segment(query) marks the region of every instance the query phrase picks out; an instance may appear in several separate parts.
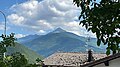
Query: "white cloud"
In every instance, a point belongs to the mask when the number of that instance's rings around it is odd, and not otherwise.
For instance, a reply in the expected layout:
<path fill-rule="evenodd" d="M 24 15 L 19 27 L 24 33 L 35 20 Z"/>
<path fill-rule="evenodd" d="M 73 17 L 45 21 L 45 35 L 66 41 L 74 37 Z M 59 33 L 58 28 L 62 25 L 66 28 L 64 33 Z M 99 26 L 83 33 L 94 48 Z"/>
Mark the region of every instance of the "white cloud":
<path fill-rule="evenodd" d="M 0 25 L 0 30 L 4 30 L 5 25 L 4 27 L 4 25 Z"/>
<path fill-rule="evenodd" d="M 44 20 L 38 20 L 37 23 L 38 26 L 40 26 L 40 28 L 45 30 L 49 28 L 52 29 L 53 28 L 52 25 Z"/>
<path fill-rule="evenodd" d="M 19 34 L 15 34 L 16 39 L 17 38 L 21 38 L 26 36 L 27 35 Z"/>
<path fill-rule="evenodd" d="M 0 30 L 4 31 L 5 29 L 5 22 L 0 22 Z M 6 30 L 9 30 L 11 28 L 8 26 L 6 26 Z M 7 23 L 7 22 L 6 21 L 6 23 Z"/>
<path fill-rule="evenodd" d="M 9 21 L 13 24 L 18 25 L 22 25 L 25 19 L 23 18 L 25 17 L 20 16 L 17 14 L 12 14 L 7 17 Z"/>
<path fill-rule="evenodd" d="M 82 32 L 85 32 L 86 34 L 85 28 L 83 28 L 80 24 L 79 26 L 79 21 L 77 22 L 80 11 L 80 8 L 78 8 L 73 4 L 73 0 L 44 0 L 39 2 L 36 0 L 31 0 L 20 4 L 16 4 L 14 5 L 10 8 L 13 12 L 13 14 L 12 14 L 7 17 L 12 24 L 17 25 L 21 27 L 24 27 L 29 29 L 32 30 L 36 31 L 40 33 L 47 33 L 49 31 L 55 29 L 53 28 L 61 27 L 66 30 L 72 32 L 73 32 L 80 35 L 86 35 Z M 90 35 L 92 35 L 91 33 Z"/>
<path fill-rule="evenodd" d="M 38 34 L 42 34 L 40 35 L 47 33 L 43 30 L 39 30 L 38 33 Z"/>
<path fill-rule="evenodd" d="M 89 32 L 85 29 L 86 28 L 81 25 L 78 24 L 80 23 L 76 21 L 72 21 L 74 22 L 64 23 L 64 26 L 61 26 L 68 31 L 78 35 L 87 37 L 88 36 L 96 38 L 94 37 L 96 37 L 95 34 L 93 34 L 90 30 Z"/>

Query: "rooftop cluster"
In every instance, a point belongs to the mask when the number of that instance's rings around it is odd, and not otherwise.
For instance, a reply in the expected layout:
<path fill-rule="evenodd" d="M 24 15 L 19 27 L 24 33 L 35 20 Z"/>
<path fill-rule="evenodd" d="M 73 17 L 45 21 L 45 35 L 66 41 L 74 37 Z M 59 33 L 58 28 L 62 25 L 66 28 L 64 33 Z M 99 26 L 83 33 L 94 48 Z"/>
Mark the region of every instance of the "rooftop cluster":
<path fill-rule="evenodd" d="M 78 66 L 88 63 L 88 54 L 86 53 L 72 52 L 65 52 L 67 53 L 63 52 L 57 52 L 59 53 L 54 53 L 54 54 L 48 57 L 43 60 L 45 65 L 54 65 L 67 66 Z M 106 57 L 106 55 L 104 54 L 93 54 L 93 59 L 96 60 Z"/>

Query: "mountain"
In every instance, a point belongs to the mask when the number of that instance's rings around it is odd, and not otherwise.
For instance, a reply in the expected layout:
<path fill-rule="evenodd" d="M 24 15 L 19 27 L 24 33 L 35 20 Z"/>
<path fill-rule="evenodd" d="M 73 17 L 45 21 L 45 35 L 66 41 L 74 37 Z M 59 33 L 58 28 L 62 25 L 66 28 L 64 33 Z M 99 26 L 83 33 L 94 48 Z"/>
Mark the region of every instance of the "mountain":
<path fill-rule="evenodd" d="M 70 52 L 86 52 L 87 49 L 91 49 L 96 52 L 102 52 L 104 51 L 102 46 L 98 47 L 96 45 L 96 39 L 94 38 L 90 38 L 90 42 L 86 42 L 87 38 L 80 36 L 77 35 L 70 32 L 68 32 L 60 28 L 58 28 L 52 32 L 48 33 L 49 34 L 39 36 L 39 37 L 34 39 L 30 41 L 24 42 L 25 43 L 21 42 L 21 43 L 35 51 L 42 55 L 46 57 L 50 55 L 55 52 L 59 51 Z"/>
<path fill-rule="evenodd" d="M 66 31 L 60 28 L 58 28 L 52 32 L 50 33 L 57 33 L 66 32 Z"/>
<path fill-rule="evenodd" d="M 7 50 L 7 54 L 16 53 L 14 52 L 19 52 L 23 54 L 28 60 L 29 63 L 35 63 L 36 58 L 38 58 L 42 59 L 44 58 L 32 50 L 26 47 L 25 46 L 18 43 L 15 43 L 17 44 L 13 47 L 8 47 Z"/>
<path fill-rule="evenodd" d="M 24 42 L 28 42 L 39 37 L 41 35 L 34 34 L 36 35 L 29 35 L 18 39 L 18 41 L 23 43 Z"/>

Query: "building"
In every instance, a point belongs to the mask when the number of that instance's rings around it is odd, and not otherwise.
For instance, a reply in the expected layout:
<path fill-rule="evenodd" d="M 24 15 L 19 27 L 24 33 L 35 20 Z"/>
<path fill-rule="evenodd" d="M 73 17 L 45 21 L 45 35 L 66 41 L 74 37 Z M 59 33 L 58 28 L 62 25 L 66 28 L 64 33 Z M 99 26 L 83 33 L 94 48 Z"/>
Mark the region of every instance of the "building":
<path fill-rule="evenodd" d="M 92 54 L 94 55 L 87 53 L 72 52 L 58 52 L 56 53 L 55 53 L 48 57 L 43 60 L 44 61 L 44 65 L 47 67 L 73 67 L 80 66 L 80 67 L 85 64 L 90 63 L 88 62 L 98 60 L 107 56 L 105 55 L 107 54 Z M 89 56 L 91 55 L 91 57 Z"/>
<path fill-rule="evenodd" d="M 116 53 L 118 54 L 111 55 L 98 60 L 90 62 L 79 67 L 120 67 L 120 53 Z"/>

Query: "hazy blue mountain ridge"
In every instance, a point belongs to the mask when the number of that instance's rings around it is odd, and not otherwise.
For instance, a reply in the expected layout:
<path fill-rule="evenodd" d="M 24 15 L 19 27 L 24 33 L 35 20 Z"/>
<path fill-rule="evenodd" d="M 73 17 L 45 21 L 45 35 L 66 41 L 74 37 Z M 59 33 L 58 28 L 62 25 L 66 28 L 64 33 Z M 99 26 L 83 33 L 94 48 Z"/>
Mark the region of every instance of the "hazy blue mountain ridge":
<path fill-rule="evenodd" d="M 94 38 L 90 38 L 90 41 L 88 42 L 86 42 L 87 38 L 80 36 L 77 35 L 70 32 L 68 32 L 60 28 L 58 28 L 52 32 L 49 33 L 45 35 L 42 35 L 38 37 L 33 39 L 33 40 L 22 43 L 24 42 L 21 42 L 21 43 L 35 51 L 42 55 L 46 56 L 45 57 L 50 55 L 55 52 L 59 51 L 70 52 L 86 52 L 87 49 L 93 49 L 93 51 L 98 52 L 102 52 L 104 51 L 103 48 L 99 47 L 96 46 L 96 39 Z"/>
<path fill-rule="evenodd" d="M 28 42 L 41 36 L 36 34 L 34 35 L 29 35 L 18 39 L 18 42 L 23 42 L 21 43 Z"/>

